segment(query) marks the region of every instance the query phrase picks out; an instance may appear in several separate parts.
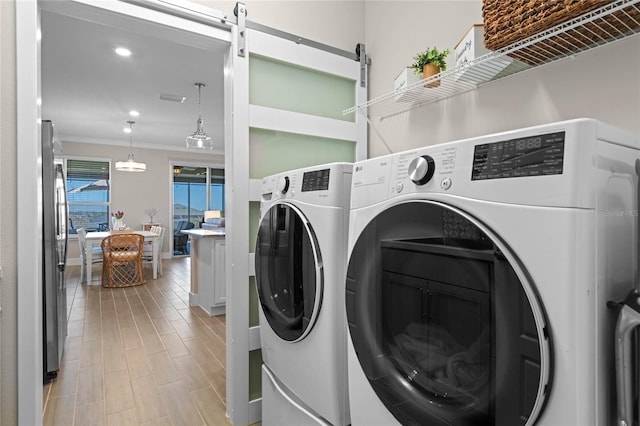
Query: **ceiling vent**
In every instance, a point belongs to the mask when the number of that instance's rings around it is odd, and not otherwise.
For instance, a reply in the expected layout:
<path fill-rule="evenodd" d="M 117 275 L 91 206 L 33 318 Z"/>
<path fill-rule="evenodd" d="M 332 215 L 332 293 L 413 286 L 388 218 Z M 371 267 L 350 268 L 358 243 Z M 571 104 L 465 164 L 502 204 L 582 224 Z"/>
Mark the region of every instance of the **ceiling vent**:
<path fill-rule="evenodd" d="M 174 102 L 183 103 L 185 102 L 186 98 L 186 97 L 178 95 L 168 94 L 164 93 L 160 93 L 159 97 L 161 100 Z"/>

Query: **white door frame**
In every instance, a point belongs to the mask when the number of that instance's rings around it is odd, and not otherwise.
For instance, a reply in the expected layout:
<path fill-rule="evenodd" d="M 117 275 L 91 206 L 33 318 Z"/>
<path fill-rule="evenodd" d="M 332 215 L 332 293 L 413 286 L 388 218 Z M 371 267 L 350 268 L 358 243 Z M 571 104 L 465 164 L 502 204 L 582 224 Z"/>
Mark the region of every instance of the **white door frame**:
<path fill-rule="evenodd" d="M 38 6 L 36 1 L 16 1 L 16 36 L 17 160 L 17 212 L 17 229 L 22 229 L 17 242 L 17 290 L 18 412 L 18 425 L 42 425 L 43 355 L 42 348 L 42 269 L 32 267 L 43 263 L 42 245 L 42 210 L 41 203 L 42 195 L 40 183 L 42 179 L 41 161 L 40 126 L 40 42 L 39 32 L 40 28 Z"/>
<path fill-rule="evenodd" d="M 17 369 L 18 395 L 18 423 L 22 425 L 41 425 L 43 401 L 42 348 L 42 271 L 32 266 L 42 264 L 41 151 L 40 136 L 41 104 L 40 13 L 41 4 L 36 0 L 17 0 L 16 4 L 16 35 L 17 159 L 17 209 L 20 213 L 17 219 L 17 227 L 21 230 L 17 245 L 17 336 L 18 364 Z M 222 13 L 181 0 L 151 0 L 143 7 L 121 1 L 72 0 L 65 2 L 42 3 L 49 7 L 54 4 L 60 7 L 71 7 L 84 4 L 124 15 L 151 21 L 166 27 L 172 27 L 230 42 L 229 52 L 233 51 L 234 42 L 230 35 L 234 22 L 228 22 Z M 225 133 L 225 149 L 231 149 L 231 138 Z M 225 72 L 225 81 L 234 77 Z"/>
<path fill-rule="evenodd" d="M 199 26 L 214 31 L 214 21 L 218 34 L 225 33 L 230 46 L 225 58 L 225 184 L 227 188 L 225 196 L 228 235 L 226 243 L 227 329 L 227 412 L 233 424 L 244 425 L 255 419 L 257 405 L 248 405 L 249 391 L 248 371 L 249 361 L 248 348 L 255 346 L 255 332 L 248 329 L 248 311 L 241 308 L 248 305 L 248 278 L 253 270 L 253 263 L 250 259 L 248 235 L 250 187 L 255 190 L 255 182 L 249 182 L 249 70 L 248 49 L 241 50 L 237 44 L 245 41 L 247 30 L 240 30 L 234 19 L 211 9 L 181 0 L 148 0 L 143 3 L 133 4 L 127 0 L 72 0 L 65 2 L 47 2 L 47 4 L 69 5 L 85 4 L 193 32 Z M 18 423 L 26 425 L 40 425 L 42 421 L 42 303 L 42 271 L 33 269 L 33 264 L 42 264 L 42 225 L 40 201 L 41 197 L 40 142 L 40 75 L 39 4 L 37 0 L 17 0 L 16 4 L 17 92 L 17 209 L 20 213 L 17 226 L 21 229 L 17 252 L 18 294 Z M 356 160 L 366 158 L 367 141 L 364 117 L 357 115 Z M 366 98 L 366 88 L 360 86 L 357 90 L 356 103 L 361 104 Z M 245 7 L 239 3 L 240 15 Z"/>

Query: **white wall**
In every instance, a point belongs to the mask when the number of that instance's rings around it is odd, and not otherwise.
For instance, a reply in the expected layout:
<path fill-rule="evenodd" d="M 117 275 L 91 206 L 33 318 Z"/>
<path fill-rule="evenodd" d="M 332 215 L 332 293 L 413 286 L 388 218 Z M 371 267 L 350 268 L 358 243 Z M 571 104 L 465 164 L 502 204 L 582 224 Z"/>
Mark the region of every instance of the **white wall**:
<path fill-rule="evenodd" d="M 592 117 L 640 134 L 640 35 L 552 64 L 518 74 L 485 86 L 467 94 L 438 102 L 383 121 L 371 120 L 393 151 L 397 151 L 500 131 L 578 117 Z M 481 22 L 481 1 L 463 1 L 381 2 L 366 2 L 366 35 L 365 42 L 372 57 L 370 97 L 375 97 L 393 91 L 393 79 L 411 60 L 414 54 L 428 46 L 453 49 L 472 24 Z M 370 131 L 369 157 L 384 155 L 388 152 L 375 132 Z"/>
<path fill-rule="evenodd" d="M 224 158 L 201 151 L 185 152 L 134 148 L 110 146 L 106 145 L 71 142 L 63 142 L 63 152 L 65 156 L 95 158 L 111 160 L 111 211 L 120 210 L 126 212 L 123 220 L 126 225 L 132 229 L 140 229 L 141 224 L 150 220 L 144 212 L 147 208 L 158 208 L 158 213 L 154 218 L 154 222 L 158 222 L 167 228 L 163 245 L 164 258 L 171 257 L 171 239 L 170 228 L 172 224 L 172 171 L 171 162 L 209 165 L 220 168 L 224 168 Z M 147 163 L 147 170 L 142 173 L 121 172 L 115 170 L 115 162 L 126 160 L 129 152 L 133 153 L 136 160 Z M 73 261 L 80 256 L 78 245 L 71 243 L 69 250 L 69 256 Z"/>

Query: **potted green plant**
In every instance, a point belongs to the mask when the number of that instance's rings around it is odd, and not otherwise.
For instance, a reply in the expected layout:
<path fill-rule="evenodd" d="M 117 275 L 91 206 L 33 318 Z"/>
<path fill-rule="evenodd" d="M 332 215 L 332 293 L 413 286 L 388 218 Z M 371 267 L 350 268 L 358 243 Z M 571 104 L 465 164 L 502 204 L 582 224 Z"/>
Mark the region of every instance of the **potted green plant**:
<path fill-rule="evenodd" d="M 414 56 L 414 63 L 408 67 L 414 69 L 414 73 L 418 75 L 422 74 L 424 80 L 441 72 L 446 70 L 446 57 L 451 52 L 447 49 L 440 51 L 435 47 L 432 48 L 428 48 L 424 51 L 419 53 Z M 428 84 L 424 87 L 436 87 L 440 85 L 440 80 Z"/>

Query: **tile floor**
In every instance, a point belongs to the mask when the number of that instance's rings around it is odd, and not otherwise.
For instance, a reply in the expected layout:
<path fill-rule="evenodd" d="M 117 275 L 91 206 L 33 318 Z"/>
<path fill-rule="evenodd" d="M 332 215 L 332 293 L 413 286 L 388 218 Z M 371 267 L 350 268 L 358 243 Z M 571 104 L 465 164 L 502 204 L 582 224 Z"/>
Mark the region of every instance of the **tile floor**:
<path fill-rule="evenodd" d="M 188 305 L 190 259 L 186 257 L 163 261 L 164 275 L 155 280 L 151 279 L 151 268 L 145 268 L 146 285 L 120 289 L 108 289 L 100 286 L 100 266 L 94 266 L 93 285 L 79 284 L 80 266 L 68 268 L 67 276 L 69 319 L 68 334 L 61 369 L 57 378 L 44 386 L 44 425 L 72 426 L 77 425 L 230 425 L 226 415 L 225 316 L 210 317 L 200 309 Z"/>

